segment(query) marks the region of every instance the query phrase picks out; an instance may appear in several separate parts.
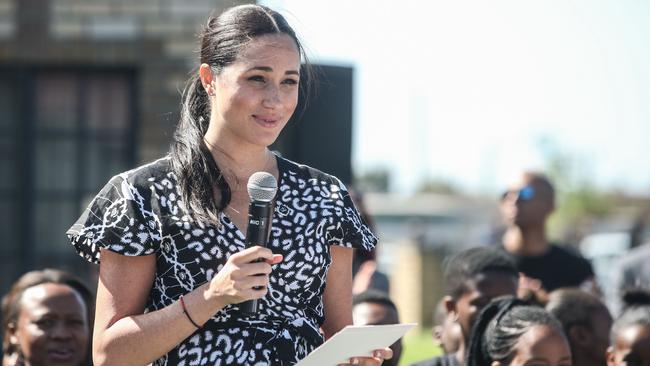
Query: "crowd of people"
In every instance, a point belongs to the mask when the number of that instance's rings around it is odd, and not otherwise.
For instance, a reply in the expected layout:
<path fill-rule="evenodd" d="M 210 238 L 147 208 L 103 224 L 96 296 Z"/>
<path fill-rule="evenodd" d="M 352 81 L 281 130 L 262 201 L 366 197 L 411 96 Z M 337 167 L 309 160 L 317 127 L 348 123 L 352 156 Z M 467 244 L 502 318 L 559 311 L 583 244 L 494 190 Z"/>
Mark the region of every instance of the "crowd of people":
<path fill-rule="evenodd" d="M 417 362 L 414 366 L 506 365 L 597 366 L 650 365 L 650 316 L 650 289 L 646 279 L 648 265 L 639 265 L 642 260 L 628 256 L 621 259 L 619 264 L 624 280 L 617 284 L 622 308 L 617 313 L 610 310 L 602 298 L 592 266 L 575 247 L 548 242 L 546 235 L 546 222 L 555 207 L 555 190 L 548 178 L 541 173 L 525 172 L 502 195 L 500 205 L 505 227 L 500 243 L 467 249 L 452 256 L 445 261 L 444 283 L 446 292 L 434 310 L 434 338 L 444 355 Z M 645 251 L 648 243 L 632 252 Z"/>
<path fill-rule="evenodd" d="M 591 265 L 575 249 L 547 242 L 545 224 L 554 207 L 554 189 L 549 180 L 541 174 L 526 172 L 501 198 L 502 215 L 507 225 L 502 243 L 472 247 L 446 258 L 443 275 L 444 295 L 434 310 L 433 348 L 437 347 L 443 352 L 440 356 L 418 362 L 414 366 L 435 366 L 524 365 L 535 364 L 555 366 L 603 366 L 646 365 L 650 363 L 650 290 L 644 281 L 645 266 L 636 274 L 627 265 L 629 259 L 622 260 L 626 281 L 620 284 L 621 307 L 615 315 L 602 300 Z M 28 272 L 20 277 L 2 299 L 3 357 L 2 365 L 91 365 L 93 352 L 97 359 L 96 342 L 91 349 L 93 324 L 96 337 L 103 332 L 101 308 L 95 306 L 95 297 L 83 281 L 64 271 L 47 269 Z M 352 296 L 351 323 L 358 325 L 399 324 L 399 309 L 391 299 L 388 277 L 377 270 L 375 249 L 357 248 L 349 263 L 354 277 L 346 288 Z M 223 331 L 234 334 L 233 320 L 213 316 L 206 321 L 182 307 L 177 317 L 195 328 L 185 342 L 198 343 L 197 336 L 210 321 L 223 323 Z M 258 316 L 256 320 L 249 318 L 251 335 L 255 326 L 273 335 L 285 331 L 301 333 L 297 324 L 266 325 L 262 321 L 275 322 L 275 317 Z M 365 360 L 386 365 L 398 365 L 402 354 L 403 342 L 399 340 L 377 357 Z M 358 219 L 374 231 L 374 226 L 358 193 L 352 193 L 348 206 L 358 212 Z M 232 356 L 216 336 L 205 341 L 221 352 L 214 361 Z M 264 360 L 262 364 L 292 364 L 281 360 Z M 238 364 L 256 364 L 251 359 L 234 360 Z M 139 319 L 132 322 L 137 327 L 145 327 L 147 322 Z M 237 316 L 237 309 L 231 305 L 231 316 Z M 97 301 L 106 301 L 98 290 Z M 123 306 L 113 298 L 111 306 Z M 173 364 L 184 364 L 182 360 L 175 360 Z M 268 278 L 267 287 L 275 286 Z"/>
<path fill-rule="evenodd" d="M 35 270 L 20 276 L 2 300 L 3 366 L 22 365 L 293 365 L 347 325 L 399 324 L 399 310 L 391 299 L 389 277 L 377 267 L 374 227 L 361 198 L 335 177 L 287 159 L 268 149 L 296 109 L 299 89 L 309 84 L 311 70 L 298 37 L 281 14 L 261 5 L 241 5 L 209 19 L 200 37 L 200 65 L 183 91 L 181 116 L 169 155 L 111 178 L 67 233 L 77 254 L 100 266 L 95 294 L 77 277 L 56 269 Z M 620 293 L 621 309 L 614 315 L 601 299 L 592 265 L 572 246 L 549 242 L 545 224 L 555 207 L 555 189 L 546 176 L 527 171 L 502 194 L 500 205 L 506 228 L 498 242 L 461 251 L 445 259 L 444 294 L 435 310 L 434 343 L 444 354 L 415 364 L 421 366 L 503 366 L 507 365 L 592 366 L 650 365 L 650 301 L 647 263 L 634 258 L 627 260 Z M 247 244 L 249 194 L 246 183 L 253 172 L 267 172 L 275 178 L 272 225 L 266 246 Z M 398 365 L 403 345 L 400 339 L 391 346 L 341 362 L 358 365 Z M 255 299 L 260 304 L 257 313 L 246 312 L 242 304 Z"/>

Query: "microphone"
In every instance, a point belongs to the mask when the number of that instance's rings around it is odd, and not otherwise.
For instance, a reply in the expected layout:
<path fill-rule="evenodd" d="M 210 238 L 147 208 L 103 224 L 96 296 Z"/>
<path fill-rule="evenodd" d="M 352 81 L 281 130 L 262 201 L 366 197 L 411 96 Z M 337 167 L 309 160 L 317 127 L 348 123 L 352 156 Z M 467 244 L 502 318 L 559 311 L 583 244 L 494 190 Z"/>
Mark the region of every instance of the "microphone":
<path fill-rule="evenodd" d="M 255 246 L 261 246 L 266 247 L 271 227 L 272 207 L 272 201 L 276 194 L 277 190 L 277 183 L 275 178 L 272 174 L 265 172 L 256 172 L 250 176 L 247 185 L 247 189 L 250 200 L 248 216 L 248 224 L 245 243 L 247 248 Z M 252 315 L 258 312 L 258 298 L 240 303 L 240 308 L 245 314 Z M 255 288 L 256 290 L 261 288 Z"/>

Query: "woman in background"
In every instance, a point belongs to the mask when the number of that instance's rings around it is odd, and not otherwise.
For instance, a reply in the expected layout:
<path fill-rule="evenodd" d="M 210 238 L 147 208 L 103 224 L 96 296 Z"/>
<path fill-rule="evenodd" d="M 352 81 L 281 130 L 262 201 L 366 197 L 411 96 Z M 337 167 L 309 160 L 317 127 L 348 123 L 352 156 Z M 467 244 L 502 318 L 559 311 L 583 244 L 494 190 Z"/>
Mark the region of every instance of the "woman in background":
<path fill-rule="evenodd" d="M 91 365 L 88 355 L 90 335 L 90 320 L 92 295 L 84 284 L 73 276 L 62 271 L 50 269 L 25 273 L 13 284 L 8 294 L 2 298 L 3 350 L 3 366 L 25 365 L 30 366 L 52 365 L 69 366 Z"/>
<path fill-rule="evenodd" d="M 558 321 L 543 309 L 513 297 L 509 296 L 495 299 L 482 310 L 472 330 L 466 361 L 468 366 L 509 366 L 538 365 L 553 366 L 571 366 L 572 362 L 569 344 Z"/>

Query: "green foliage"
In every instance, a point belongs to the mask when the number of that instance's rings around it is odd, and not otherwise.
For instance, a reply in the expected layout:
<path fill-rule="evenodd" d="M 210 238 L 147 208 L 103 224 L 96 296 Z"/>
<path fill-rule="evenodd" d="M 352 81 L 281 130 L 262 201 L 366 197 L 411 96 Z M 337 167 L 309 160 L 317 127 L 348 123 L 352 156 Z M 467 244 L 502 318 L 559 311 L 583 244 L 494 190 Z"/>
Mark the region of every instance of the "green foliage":
<path fill-rule="evenodd" d="M 567 237 L 571 239 L 579 237 L 583 233 L 579 232 L 583 226 L 590 221 L 604 217 L 611 213 L 614 206 L 610 193 L 595 188 L 591 180 L 590 165 L 591 161 L 569 153 L 565 151 L 554 141 L 546 136 L 538 142 L 546 162 L 546 172 L 556 188 L 556 210 L 549 223 L 549 233 L 551 237 Z"/>
<path fill-rule="evenodd" d="M 459 193 L 459 190 L 451 183 L 445 181 L 429 179 L 420 185 L 418 189 L 418 193 L 434 193 L 451 195 L 455 195 Z"/>
<path fill-rule="evenodd" d="M 419 361 L 434 357 L 442 354 L 442 350 L 433 343 L 432 332 L 431 328 L 426 328 L 419 331 L 415 329 L 407 333 L 403 339 L 403 350 L 399 365 L 402 366 L 407 366 Z"/>

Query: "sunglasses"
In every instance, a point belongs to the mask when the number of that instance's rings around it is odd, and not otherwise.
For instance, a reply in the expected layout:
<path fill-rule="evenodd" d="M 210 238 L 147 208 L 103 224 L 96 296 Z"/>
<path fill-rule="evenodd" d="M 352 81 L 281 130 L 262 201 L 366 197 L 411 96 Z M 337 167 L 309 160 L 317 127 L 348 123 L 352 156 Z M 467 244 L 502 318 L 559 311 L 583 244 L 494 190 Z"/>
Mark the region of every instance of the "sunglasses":
<path fill-rule="evenodd" d="M 504 192 L 501 196 L 502 201 L 506 199 L 509 195 L 515 195 L 517 201 L 528 201 L 532 200 L 535 196 L 535 191 L 534 187 L 530 186 L 525 186 L 517 190 L 508 190 Z"/>

